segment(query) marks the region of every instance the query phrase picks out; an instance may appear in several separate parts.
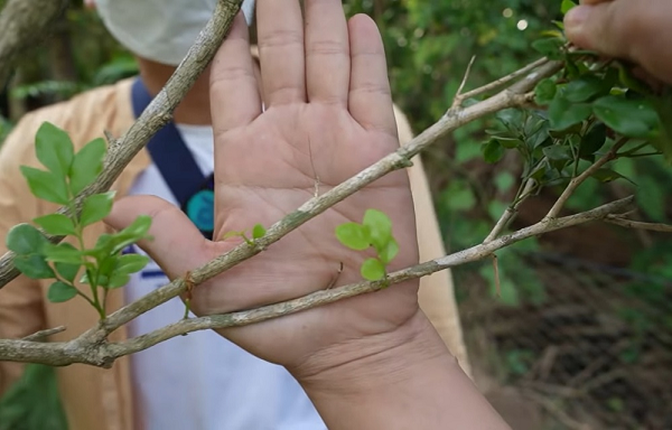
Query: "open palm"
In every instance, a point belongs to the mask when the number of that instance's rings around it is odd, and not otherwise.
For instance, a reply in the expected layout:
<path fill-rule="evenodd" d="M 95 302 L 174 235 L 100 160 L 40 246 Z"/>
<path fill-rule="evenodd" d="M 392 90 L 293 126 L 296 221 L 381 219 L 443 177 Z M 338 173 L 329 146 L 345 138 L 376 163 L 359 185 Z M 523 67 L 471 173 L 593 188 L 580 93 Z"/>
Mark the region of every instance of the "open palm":
<path fill-rule="evenodd" d="M 159 210 L 155 198 L 127 204 L 134 217 L 139 212 L 158 214 L 153 222 L 156 239 L 147 250 L 171 277 L 179 276 L 238 244 L 238 239 L 221 240 L 227 232 L 251 229 L 257 222 L 269 227 L 314 196 L 337 185 L 399 147 L 382 42 L 375 24 L 366 16 L 356 16 L 346 23 L 340 0 L 306 0 L 305 27 L 298 0 L 260 0 L 257 11 L 263 97 L 254 76 L 245 21 L 239 16 L 213 64 L 211 74 L 211 108 L 215 138 L 215 242 L 207 242 L 178 210 Z M 352 221 L 361 222 L 365 211 L 371 207 L 389 214 L 401 251 L 391 265 L 393 269 L 414 264 L 418 257 L 412 201 L 407 174 L 400 172 L 382 178 L 296 230 L 259 255 L 195 289 L 192 309 L 199 314 L 221 313 L 256 307 L 296 298 L 328 287 L 337 276 L 337 285 L 361 280 L 359 266 L 368 254 L 347 249 L 337 241 L 333 231 L 337 225 Z M 392 331 L 408 322 L 417 312 L 417 281 L 375 294 L 359 297 L 255 325 L 222 331 L 223 335 L 262 358 L 293 368 L 329 347 Z"/>

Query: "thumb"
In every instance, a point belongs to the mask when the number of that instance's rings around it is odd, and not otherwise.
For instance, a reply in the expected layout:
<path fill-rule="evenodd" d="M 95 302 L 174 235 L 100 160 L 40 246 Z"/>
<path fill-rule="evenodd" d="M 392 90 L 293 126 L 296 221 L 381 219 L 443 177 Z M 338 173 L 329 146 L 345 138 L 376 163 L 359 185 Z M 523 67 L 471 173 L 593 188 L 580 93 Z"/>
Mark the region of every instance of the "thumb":
<path fill-rule="evenodd" d="M 170 279 L 183 276 L 186 272 L 195 268 L 208 261 L 216 254 L 213 243 L 204 238 L 196 227 L 180 209 L 164 200 L 154 196 L 130 196 L 121 199 L 114 204 L 111 214 L 105 219 L 105 223 L 116 230 L 120 230 L 128 226 L 140 215 L 146 215 L 152 218 L 152 222 L 149 232 L 152 239 L 140 241 L 138 245 L 159 265 Z"/>
<path fill-rule="evenodd" d="M 581 5 L 570 10 L 564 18 L 565 32 L 569 40 L 581 48 L 593 50 L 610 57 L 626 59 L 639 64 L 650 73 L 664 81 L 670 82 L 672 78 L 672 55 L 668 45 L 672 39 L 672 3 L 668 0 L 651 0 L 647 1 L 617 0 L 613 1 L 595 0 L 584 0 Z"/>

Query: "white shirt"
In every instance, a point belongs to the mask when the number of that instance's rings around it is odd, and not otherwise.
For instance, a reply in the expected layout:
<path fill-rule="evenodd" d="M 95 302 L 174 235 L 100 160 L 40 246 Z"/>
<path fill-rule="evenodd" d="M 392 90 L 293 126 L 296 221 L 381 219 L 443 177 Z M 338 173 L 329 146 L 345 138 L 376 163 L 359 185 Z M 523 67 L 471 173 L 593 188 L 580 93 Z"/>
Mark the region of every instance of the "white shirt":
<path fill-rule="evenodd" d="M 174 338 L 131 356 L 131 366 L 138 410 L 144 421 L 146 430 L 322 430 L 326 427 L 304 391 L 286 369 L 257 358 L 210 330 Z M 211 127 L 178 125 L 178 130 L 205 176 L 212 173 L 214 166 L 213 133 Z M 140 316 L 129 325 L 129 335 L 137 336 L 178 321 L 184 314 L 184 304 L 179 298 L 175 298 Z M 131 303 L 169 281 L 157 265 L 152 260 L 143 271 L 134 275 L 125 289 L 126 302 Z M 129 194 L 156 195 L 176 205 L 175 199 L 156 166 L 151 163 L 132 186 Z M 135 246 L 135 252 L 147 255 Z"/>

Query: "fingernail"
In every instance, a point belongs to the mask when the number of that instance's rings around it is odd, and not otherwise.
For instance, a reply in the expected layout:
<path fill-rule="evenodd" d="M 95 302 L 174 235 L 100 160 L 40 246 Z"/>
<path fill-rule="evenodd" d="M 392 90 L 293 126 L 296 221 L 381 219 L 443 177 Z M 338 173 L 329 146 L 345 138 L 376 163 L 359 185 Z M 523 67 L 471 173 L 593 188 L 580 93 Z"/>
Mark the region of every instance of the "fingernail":
<path fill-rule="evenodd" d="M 591 6 L 578 6 L 573 8 L 565 15 L 564 22 L 565 26 L 565 30 L 573 32 L 578 31 L 589 18 L 589 16 L 592 11 L 593 7 Z"/>

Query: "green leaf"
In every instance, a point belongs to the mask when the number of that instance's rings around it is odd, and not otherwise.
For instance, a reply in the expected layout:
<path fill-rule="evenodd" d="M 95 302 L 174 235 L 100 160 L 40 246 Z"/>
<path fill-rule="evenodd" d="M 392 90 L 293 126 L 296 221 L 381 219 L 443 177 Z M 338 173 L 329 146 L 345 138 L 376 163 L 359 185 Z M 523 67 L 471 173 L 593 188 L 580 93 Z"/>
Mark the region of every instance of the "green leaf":
<path fill-rule="evenodd" d="M 336 236 L 341 243 L 351 249 L 360 251 L 369 248 L 371 244 L 370 240 L 369 229 L 357 223 L 345 223 L 337 227 L 335 232 Z"/>
<path fill-rule="evenodd" d="M 33 219 L 34 222 L 41 227 L 46 232 L 50 234 L 59 236 L 74 235 L 76 234 L 75 226 L 73 222 L 69 217 L 62 214 L 51 214 Z"/>
<path fill-rule="evenodd" d="M 37 131 L 35 142 L 36 142 L 36 156 L 41 163 L 57 176 L 64 179 L 69 171 L 74 155 L 74 148 L 71 140 L 67 133 L 49 122 L 44 122 Z"/>
<path fill-rule="evenodd" d="M 576 124 L 580 123 L 589 117 L 592 112 L 591 106 L 587 104 L 573 104 L 563 97 L 557 94 L 555 98 L 550 104 L 548 113 L 549 117 L 550 125 L 553 130 L 564 130 Z"/>
<path fill-rule="evenodd" d="M 468 183 L 459 180 L 455 180 L 450 182 L 446 189 L 442 192 L 442 196 L 441 200 L 445 208 L 451 211 L 464 211 L 471 210 L 477 203 L 476 198 Z"/>
<path fill-rule="evenodd" d="M 144 239 L 148 239 L 147 233 L 151 225 L 152 218 L 148 216 L 139 216 L 133 223 L 124 229 L 114 234 L 104 234 L 99 237 L 94 249 L 87 251 L 87 255 L 91 255 L 97 259 L 102 259 L 107 255 L 117 254 L 129 245 Z"/>
<path fill-rule="evenodd" d="M 659 151 L 662 152 L 668 164 L 672 164 L 672 90 L 668 90 L 666 94 L 662 97 L 652 99 L 651 102 L 655 107 L 660 119 L 661 129 L 659 135 L 650 139 L 651 144 Z"/>
<path fill-rule="evenodd" d="M 607 134 L 606 135 L 607 130 L 605 125 L 601 123 L 596 123 L 581 140 L 579 151 L 579 157 L 586 160 L 592 161 L 596 152 L 602 148 L 606 142 Z"/>
<path fill-rule="evenodd" d="M 73 283 L 80 269 L 81 265 L 79 264 L 74 264 L 60 263 L 55 263 L 56 270 L 60 275 L 60 276 L 69 281 Z"/>
<path fill-rule="evenodd" d="M 66 284 L 60 281 L 57 281 L 52 284 L 49 289 L 47 295 L 48 300 L 53 303 L 60 303 L 68 301 L 77 296 L 78 292 L 76 288 L 71 285 Z"/>
<path fill-rule="evenodd" d="M 605 95 L 609 93 L 610 87 L 605 81 L 593 75 L 589 75 L 580 78 L 567 84 L 564 92 L 564 96 L 569 102 L 574 103 L 586 102 L 599 95 Z"/>
<path fill-rule="evenodd" d="M 594 114 L 609 127 L 621 135 L 629 137 L 650 138 L 659 134 L 660 120 L 655 108 L 651 103 L 643 100 L 634 100 L 616 96 L 606 96 L 594 102 L 593 107 Z"/>
<path fill-rule="evenodd" d="M 379 253 L 379 258 L 383 264 L 387 264 L 395 258 L 399 251 L 399 246 L 397 242 L 394 238 L 391 238 L 383 249 Z"/>
<path fill-rule="evenodd" d="M 266 234 L 266 230 L 264 226 L 260 224 L 256 224 L 253 228 L 252 234 L 253 238 L 254 239 L 258 239 L 262 237 Z"/>
<path fill-rule="evenodd" d="M 504 156 L 505 150 L 504 148 L 497 139 L 490 139 L 488 143 L 483 146 L 483 155 L 486 162 L 491 164 L 496 163 Z"/>
<path fill-rule="evenodd" d="M 548 147 L 543 148 L 543 153 L 548 159 L 553 161 L 560 160 L 568 160 L 572 158 L 571 156 L 570 147 L 566 146 L 553 145 Z"/>
<path fill-rule="evenodd" d="M 373 258 L 369 258 L 363 262 L 360 271 L 362 276 L 366 279 L 370 281 L 376 281 L 384 278 L 386 273 L 385 267 L 381 261 L 377 259 Z"/>
<path fill-rule="evenodd" d="M 61 243 L 56 245 L 48 243 L 44 245 L 43 253 L 48 261 L 63 263 L 80 265 L 83 263 L 82 259 L 83 253 L 70 244 L 68 243 Z"/>
<path fill-rule="evenodd" d="M 568 11 L 577 6 L 575 2 L 571 0 L 563 0 L 561 6 L 561 12 L 564 16 Z"/>
<path fill-rule="evenodd" d="M 35 227 L 24 223 L 12 227 L 9 231 L 6 238 L 6 245 L 8 249 L 19 255 L 26 255 L 36 253 L 38 254 L 42 252 L 44 246 L 48 241 Z"/>
<path fill-rule="evenodd" d="M 536 102 L 540 105 L 548 105 L 552 101 L 556 94 L 557 90 L 557 86 L 555 82 L 550 78 L 546 78 L 537 85 L 535 89 L 535 98 Z"/>
<path fill-rule="evenodd" d="M 600 168 L 590 176 L 603 183 L 607 183 L 619 179 L 624 179 L 628 180 L 624 176 L 617 172 L 613 170 L 606 168 Z"/>
<path fill-rule="evenodd" d="M 116 258 L 115 272 L 123 274 L 130 274 L 135 273 L 140 271 L 148 264 L 150 260 L 147 256 L 135 254 L 126 254 Z"/>
<path fill-rule="evenodd" d="M 122 287 L 128 284 L 130 280 L 130 275 L 123 273 L 114 273 L 111 277 L 106 283 L 106 288 L 111 289 Z"/>
<path fill-rule="evenodd" d="M 532 43 L 532 47 L 543 55 L 547 57 L 552 60 L 560 60 L 562 57 L 562 50 L 563 41 L 557 38 L 545 38 L 536 40 Z"/>
<path fill-rule="evenodd" d="M 54 203 L 66 205 L 69 201 L 66 182 L 64 178 L 54 173 L 33 168 L 26 166 L 20 166 L 20 170 L 28 182 L 29 187 L 32 193 L 39 198 Z"/>
<path fill-rule="evenodd" d="M 75 156 L 69 172 L 71 194 L 76 195 L 93 182 L 98 175 L 102 172 L 104 159 L 106 151 L 106 145 L 104 139 L 100 138 L 87 143 Z"/>
<path fill-rule="evenodd" d="M 86 226 L 100 221 L 108 215 L 111 211 L 115 194 L 114 190 L 103 194 L 96 194 L 89 196 L 84 200 L 81 215 L 80 221 L 83 226 Z"/>
<path fill-rule="evenodd" d="M 388 243 L 392 238 L 392 223 L 389 217 L 384 212 L 373 209 L 368 209 L 365 213 L 363 220 L 363 225 L 368 227 L 370 241 L 379 253 L 385 249 Z"/>
<path fill-rule="evenodd" d="M 32 279 L 45 279 L 54 278 L 55 275 L 52 269 L 47 263 L 43 255 L 35 254 L 29 254 L 27 255 L 16 255 L 14 259 L 14 265 L 23 274 Z"/>

